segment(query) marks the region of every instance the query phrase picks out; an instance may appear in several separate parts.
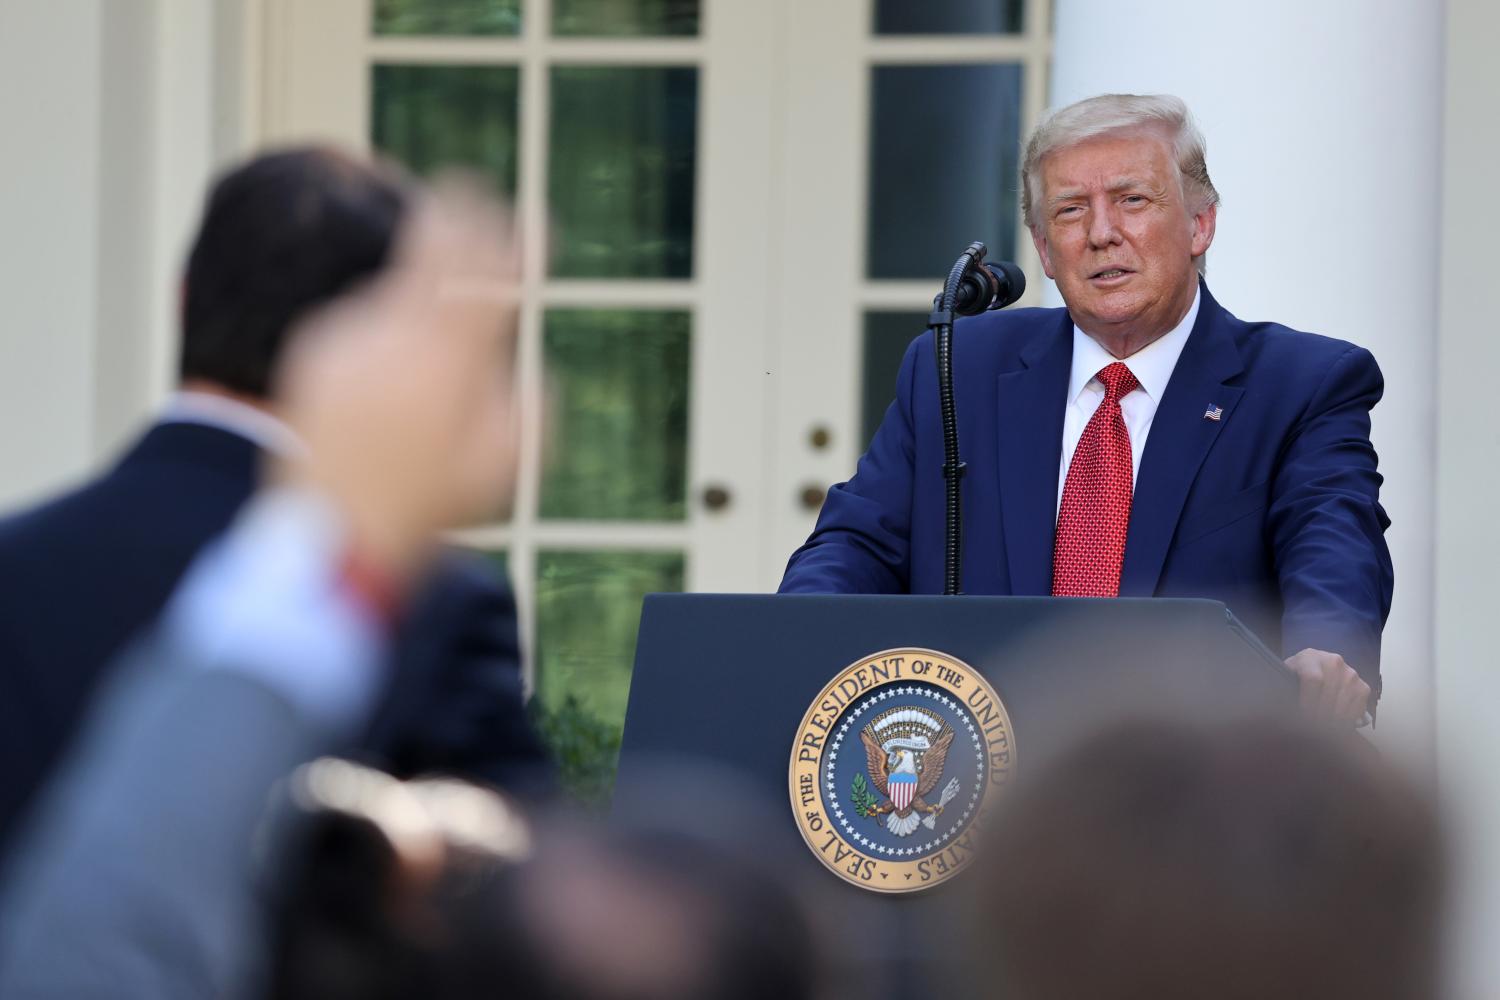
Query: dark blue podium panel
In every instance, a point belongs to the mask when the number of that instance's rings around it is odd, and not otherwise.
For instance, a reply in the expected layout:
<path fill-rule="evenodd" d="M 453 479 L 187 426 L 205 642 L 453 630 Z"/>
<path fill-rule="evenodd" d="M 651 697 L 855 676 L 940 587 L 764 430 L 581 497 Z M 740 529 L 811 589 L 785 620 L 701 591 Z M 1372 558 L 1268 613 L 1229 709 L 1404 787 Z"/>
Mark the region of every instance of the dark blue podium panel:
<path fill-rule="evenodd" d="M 779 800 L 786 797 L 787 767 L 795 730 L 814 698 L 832 676 L 854 661 L 884 649 L 912 646 L 935 649 L 969 663 L 996 688 L 1014 724 L 1018 767 L 1056 748 L 1080 728 L 1139 712 L 1230 713 L 1293 701 L 1296 684 L 1280 662 L 1218 602 L 1197 600 L 1012 598 L 990 597 L 653 594 L 644 603 L 621 755 L 622 777 L 628 777 L 635 758 L 686 755 L 731 765 Z"/>
<path fill-rule="evenodd" d="M 894 596 L 655 595 L 644 603 L 613 808 L 616 823 L 664 822 L 708 809 L 730 814 L 738 807 L 709 801 L 691 780 L 661 776 L 698 769 L 718 775 L 708 783 L 747 804 L 745 815 L 723 825 L 758 851 L 775 856 L 784 873 L 818 893 L 843 958 L 870 972 L 875 995 L 961 997 L 964 985 L 943 978 L 961 965 L 951 952 L 963 935 L 943 929 L 948 915 L 937 900 L 947 889 L 901 896 L 879 895 L 842 882 L 803 845 L 794 820 L 788 788 L 790 758 L 804 715 L 835 674 L 883 650 L 914 647 L 937 651 L 978 671 L 996 691 L 1009 717 L 1017 776 L 1101 724 L 1141 715 L 1185 715 L 1210 722 L 1252 712 L 1292 710 L 1297 686 L 1282 664 L 1218 602 L 1195 600 Z"/>

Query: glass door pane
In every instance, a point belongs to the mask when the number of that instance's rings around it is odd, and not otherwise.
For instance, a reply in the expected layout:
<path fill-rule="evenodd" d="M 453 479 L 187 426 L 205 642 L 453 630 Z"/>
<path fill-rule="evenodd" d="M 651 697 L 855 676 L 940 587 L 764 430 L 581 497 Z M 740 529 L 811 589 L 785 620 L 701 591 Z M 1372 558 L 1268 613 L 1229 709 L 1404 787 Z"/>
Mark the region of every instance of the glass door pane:
<path fill-rule="evenodd" d="M 1019 158 L 1022 68 L 1019 64 L 961 65 L 878 66 L 873 69 L 869 178 L 868 278 L 875 279 L 918 279 L 942 281 L 957 255 L 973 240 L 985 241 L 992 257 L 1009 260 L 1014 258 L 1019 198 Z"/>
<path fill-rule="evenodd" d="M 861 374 L 862 391 L 860 449 L 867 447 L 894 398 L 899 370 L 906 351 L 912 340 L 923 332 L 928 314 L 918 312 L 877 310 L 864 313 Z"/>
<path fill-rule="evenodd" d="M 545 519 L 681 521 L 686 517 L 690 356 L 690 315 L 683 311 L 553 309 L 546 314 L 544 333 L 544 366 L 549 398 L 548 453 L 543 472 L 539 513 Z"/>
<path fill-rule="evenodd" d="M 567 66 L 552 69 L 548 185 L 549 202 L 557 233 L 552 275 L 573 278 L 687 278 L 692 274 L 697 146 L 698 74 L 696 67 L 595 67 Z"/>
<path fill-rule="evenodd" d="M 875 32 L 879 35 L 904 35 L 1018 34 L 1023 31 L 1025 0 L 875 0 Z"/>
<path fill-rule="evenodd" d="M 521 29 L 521 0 L 375 0 L 372 15 L 373 34 L 399 36 L 423 35 L 436 36 L 461 35 L 494 36 L 518 35 Z"/>
<path fill-rule="evenodd" d="M 538 553 L 536 576 L 536 696 L 554 711 L 570 696 L 595 719 L 618 731 L 624 720 L 642 600 L 649 592 L 680 591 L 684 586 L 685 562 L 682 552 L 544 550 Z"/>
<path fill-rule="evenodd" d="M 467 167 L 492 179 L 498 192 L 509 199 L 515 196 L 518 155 L 519 70 L 509 66 L 376 65 L 372 68 L 371 115 L 373 146 L 421 175 L 445 167 Z"/>
<path fill-rule="evenodd" d="M 693 36 L 698 34 L 701 16 L 699 0 L 553 0 L 553 32 L 559 36 L 609 37 L 637 36 Z"/>

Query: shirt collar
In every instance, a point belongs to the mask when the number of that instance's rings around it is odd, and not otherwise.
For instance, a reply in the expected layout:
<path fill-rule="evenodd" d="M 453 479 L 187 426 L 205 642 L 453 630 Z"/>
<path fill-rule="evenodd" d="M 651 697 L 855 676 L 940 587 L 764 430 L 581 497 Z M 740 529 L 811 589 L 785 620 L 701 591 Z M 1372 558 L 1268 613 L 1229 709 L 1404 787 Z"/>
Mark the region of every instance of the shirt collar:
<path fill-rule="evenodd" d="M 1072 363 L 1067 400 L 1071 403 L 1078 399 L 1100 370 L 1116 360 L 1123 360 L 1145 392 L 1159 404 L 1181 353 L 1192 330 L 1199 310 L 1201 290 L 1196 291 L 1191 306 L 1179 324 L 1166 334 L 1124 359 L 1117 359 L 1074 324 Z"/>
<path fill-rule="evenodd" d="M 190 391 L 177 391 L 170 396 L 159 417 L 158 423 L 187 423 L 216 428 L 249 440 L 264 451 L 283 457 L 299 455 L 305 447 L 287 425 L 266 411 L 228 397 L 210 393 Z"/>

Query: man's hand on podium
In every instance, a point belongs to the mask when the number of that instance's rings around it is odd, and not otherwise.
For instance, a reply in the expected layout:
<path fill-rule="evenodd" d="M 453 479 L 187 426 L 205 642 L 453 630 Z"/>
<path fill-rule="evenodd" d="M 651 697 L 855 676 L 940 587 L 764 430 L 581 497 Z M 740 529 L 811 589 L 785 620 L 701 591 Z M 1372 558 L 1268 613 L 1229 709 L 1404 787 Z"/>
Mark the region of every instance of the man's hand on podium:
<path fill-rule="evenodd" d="M 1371 688 L 1339 654 L 1308 648 L 1285 660 L 1288 669 L 1299 678 L 1302 708 L 1314 719 L 1354 727 L 1368 716 Z"/>

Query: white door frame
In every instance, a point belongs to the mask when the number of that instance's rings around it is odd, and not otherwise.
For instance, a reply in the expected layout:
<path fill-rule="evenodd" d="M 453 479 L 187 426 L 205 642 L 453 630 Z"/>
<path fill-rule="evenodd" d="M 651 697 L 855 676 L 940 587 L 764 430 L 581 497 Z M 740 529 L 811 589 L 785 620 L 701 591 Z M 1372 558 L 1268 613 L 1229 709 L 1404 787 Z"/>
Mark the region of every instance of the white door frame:
<path fill-rule="evenodd" d="M 850 478 L 863 445 L 861 422 L 864 312 L 879 309 L 926 311 L 946 275 L 935 273 L 930 281 L 872 281 L 865 278 L 872 66 L 1008 62 L 1022 65 L 1022 141 L 1045 110 L 1051 39 L 1051 0 L 1029 0 L 1021 35 L 874 36 L 872 0 L 780 0 L 786 19 L 795 17 L 796 31 L 787 35 L 781 88 L 788 97 L 782 112 L 784 135 L 779 169 L 785 194 L 777 222 L 778 262 L 774 300 L 774 402 L 768 427 L 773 464 L 767 476 L 777 487 L 770 499 L 768 545 L 784 559 L 811 532 L 817 513 L 802 503 L 803 489 L 817 490 Z M 1040 304 L 1042 279 L 1040 264 L 1023 222 L 1017 224 L 1016 260 L 1031 281 L 1021 305 Z M 815 447 L 809 438 L 814 427 L 828 429 L 831 440 L 826 447 Z M 762 586 L 775 587 L 783 567 L 777 564 Z M 867 26 L 853 35 L 850 25 Z M 955 260 L 964 246 L 953 247 Z"/>

